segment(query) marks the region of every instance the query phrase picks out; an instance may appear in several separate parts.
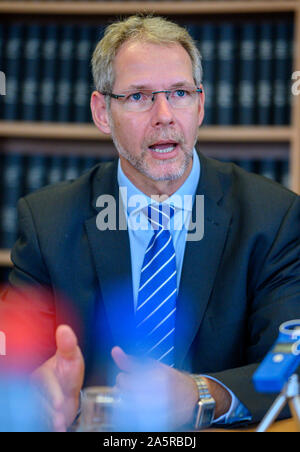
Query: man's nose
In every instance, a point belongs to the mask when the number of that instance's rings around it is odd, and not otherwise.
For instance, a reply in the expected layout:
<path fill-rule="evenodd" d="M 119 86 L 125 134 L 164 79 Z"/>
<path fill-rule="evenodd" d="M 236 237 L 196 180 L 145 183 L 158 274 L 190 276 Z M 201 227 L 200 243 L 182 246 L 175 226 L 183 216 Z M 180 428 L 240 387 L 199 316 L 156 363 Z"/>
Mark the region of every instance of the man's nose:
<path fill-rule="evenodd" d="M 168 101 L 166 93 L 156 93 L 155 96 L 154 103 L 152 107 L 152 126 L 167 125 L 174 123 L 174 114 L 173 110 Z"/>

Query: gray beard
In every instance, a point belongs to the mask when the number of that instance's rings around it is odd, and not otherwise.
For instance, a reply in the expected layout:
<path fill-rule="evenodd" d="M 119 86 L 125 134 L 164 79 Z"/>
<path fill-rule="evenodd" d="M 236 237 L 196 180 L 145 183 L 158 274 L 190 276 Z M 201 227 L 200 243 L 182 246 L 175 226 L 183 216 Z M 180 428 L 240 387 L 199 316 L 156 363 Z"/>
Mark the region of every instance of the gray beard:
<path fill-rule="evenodd" d="M 159 137 L 157 133 L 149 138 L 143 143 L 141 155 L 137 157 L 132 155 L 128 150 L 121 146 L 116 136 L 113 121 L 110 114 L 109 117 L 109 122 L 113 142 L 120 156 L 126 159 L 135 169 L 148 178 L 154 181 L 174 181 L 182 177 L 185 172 L 186 171 L 193 156 L 193 149 L 197 141 L 196 137 L 193 148 L 188 148 L 184 143 L 183 137 L 177 133 L 171 132 L 170 131 L 160 132 Z M 185 158 L 180 168 L 175 173 L 174 171 L 160 175 L 156 175 L 152 174 L 151 170 L 145 162 L 144 156 L 148 152 L 148 146 L 152 143 L 160 139 L 170 139 L 178 142 L 183 150 Z M 163 160 L 161 160 L 157 163 L 162 166 L 167 163 Z M 168 159 L 168 163 L 172 162 L 172 159 Z"/>

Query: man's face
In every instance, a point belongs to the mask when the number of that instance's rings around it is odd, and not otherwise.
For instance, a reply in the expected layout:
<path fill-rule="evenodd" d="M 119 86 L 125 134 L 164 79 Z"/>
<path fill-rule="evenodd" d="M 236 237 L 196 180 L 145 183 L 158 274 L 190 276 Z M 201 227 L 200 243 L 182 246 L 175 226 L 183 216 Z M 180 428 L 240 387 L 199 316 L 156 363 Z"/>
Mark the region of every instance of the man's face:
<path fill-rule="evenodd" d="M 192 106 L 179 109 L 175 109 L 171 107 L 164 93 L 155 94 L 155 100 L 150 110 L 139 112 L 126 111 L 121 100 L 111 99 L 110 126 L 113 139 L 119 153 L 123 170 L 131 180 L 139 185 L 145 182 L 145 178 L 155 181 L 184 180 L 189 173 L 192 165 L 192 155 L 198 132 L 198 128 L 203 118 L 203 97 L 198 93 Z M 166 90 L 178 85 L 187 86 L 195 86 L 193 78 L 191 59 L 183 47 L 177 44 L 167 46 L 136 42 L 125 42 L 116 55 L 114 66 L 115 74 L 115 82 L 112 93 L 121 94 L 125 91 L 141 87 L 155 91 Z"/>

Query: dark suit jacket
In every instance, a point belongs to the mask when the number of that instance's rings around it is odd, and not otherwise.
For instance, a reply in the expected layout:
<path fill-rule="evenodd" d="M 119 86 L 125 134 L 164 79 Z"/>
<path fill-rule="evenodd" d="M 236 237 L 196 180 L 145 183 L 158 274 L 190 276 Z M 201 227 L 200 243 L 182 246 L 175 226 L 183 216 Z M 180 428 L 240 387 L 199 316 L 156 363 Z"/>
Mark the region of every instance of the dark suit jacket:
<path fill-rule="evenodd" d="M 300 198 L 294 193 L 262 177 L 247 173 L 235 165 L 216 161 L 200 154 L 201 176 L 197 192 L 204 195 L 205 211 L 204 238 L 198 242 L 188 241 L 186 246 L 177 306 L 177 318 L 175 346 L 177 368 L 197 373 L 206 373 L 217 378 L 230 388 L 252 413 L 254 422 L 260 419 L 270 405 L 272 397 L 256 394 L 251 382 L 253 372 L 278 335 L 278 326 L 284 321 L 300 317 Z M 117 215 L 119 204 L 117 177 L 117 162 L 98 165 L 75 181 L 62 183 L 45 188 L 27 196 L 19 201 L 19 215 L 20 235 L 12 252 L 14 267 L 10 276 L 10 284 L 16 288 L 26 284 L 49 286 L 53 292 L 53 301 L 45 301 L 32 307 L 27 299 L 31 319 L 42 324 L 42 337 L 38 342 L 36 355 L 41 363 L 55 351 L 54 332 L 56 325 L 69 322 L 76 331 L 86 364 L 86 384 L 112 382 L 114 370 L 110 354 L 112 346 L 119 345 L 129 352 L 133 349 L 134 309 L 132 291 L 130 249 L 127 230 L 99 231 L 96 226 L 96 218 L 100 209 L 96 207 L 96 200 L 102 193 L 115 196 Z M 9 291 L 2 299 L 2 313 L 9 308 Z M 59 294 L 63 294 L 68 301 L 62 304 Z"/>

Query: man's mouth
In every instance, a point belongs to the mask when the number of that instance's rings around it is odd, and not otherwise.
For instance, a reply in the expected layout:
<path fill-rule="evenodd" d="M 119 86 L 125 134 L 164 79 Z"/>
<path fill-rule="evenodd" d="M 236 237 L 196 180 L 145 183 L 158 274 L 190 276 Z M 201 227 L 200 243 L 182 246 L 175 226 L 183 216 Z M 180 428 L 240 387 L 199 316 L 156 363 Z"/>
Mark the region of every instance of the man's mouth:
<path fill-rule="evenodd" d="M 174 142 L 166 142 L 162 143 L 156 143 L 152 145 L 149 146 L 150 149 L 156 153 L 161 154 L 166 154 L 171 152 L 174 151 L 178 143 Z"/>

